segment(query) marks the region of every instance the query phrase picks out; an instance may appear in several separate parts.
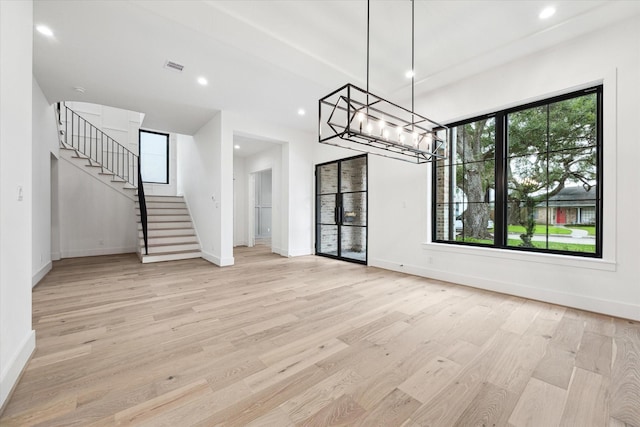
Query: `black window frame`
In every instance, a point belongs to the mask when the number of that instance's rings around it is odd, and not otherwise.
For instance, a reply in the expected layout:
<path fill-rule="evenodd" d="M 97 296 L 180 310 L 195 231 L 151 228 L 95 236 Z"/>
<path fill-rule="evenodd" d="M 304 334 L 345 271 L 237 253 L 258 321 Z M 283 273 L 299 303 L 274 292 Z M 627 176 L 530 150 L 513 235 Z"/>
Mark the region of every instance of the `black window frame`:
<path fill-rule="evenodd" d="M 165 136 L 166 140 L 166 182 L 148 181 L 143 179 L 143 183 L 156 184 L 164 184 L 168 185 L 170 181 L 170 134 L 156 131 L 148 130 L 140 128 L 139 130 L 138 147 L 138 152 L 140 156 L 141 165 L 144 160 L 142 156 L 141 145 L 141 139 L 142 133 L 154 134 L 159 135 Z"/>
<path fill-rule="evenodd" d="M 595 86 L 508 108 L 462 120 L 446 124 L 449 129 L 485 119 L 495 118 L 495 144 L 494 148 L 495 178 L 494 244 L 487 244 L 452 240 L 438 239 L 438 218 L 437 199 L 438 183 L 437 176 L 438 168 L 434 162 L 432 166 L 432 197 L 431 204 L 432 210 L 431 241 L 437 243 L 524 252 L 563 255 L 591 258 L 603 258 L 603 184 L 603 84 Z M 508 151 L 508 139 L 507 118 L 509 114 L 578 97 L 596 92 L 596 183 L 595 187 L 596 193 L 595 219 L 596 231 L 595 252 L 583 252 L 541 248 L 528 248 L 508 245 L 507 221 L 508 193 L 507 161 L 509 160 Z M 450 161 L 446 167 L 450 177 L 455 171 L 456 162 Z M 448 201 L 444 202 L 451 207 L 453 203 L 451 198 L 453 193 L 450 188 Z M 449 227 L 455 227 L 455 223 Z"/>

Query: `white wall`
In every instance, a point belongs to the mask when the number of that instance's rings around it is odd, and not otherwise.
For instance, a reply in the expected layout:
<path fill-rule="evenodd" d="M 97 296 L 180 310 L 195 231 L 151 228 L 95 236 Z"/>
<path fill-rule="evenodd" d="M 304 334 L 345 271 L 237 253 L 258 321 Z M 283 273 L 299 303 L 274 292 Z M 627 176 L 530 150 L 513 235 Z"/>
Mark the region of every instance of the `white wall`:
<path fill-rule="evenodd" d="M 640 320 L 640 249 L 635 231 L 640 204 L 637 162 L 640 157 L 638 118 L 640 114 L 640 19 L 634 19 L 486 72 L 431 93 L 429 97 L 418 101 L 416 110 L 439 121 L 446 122 L 550 96 L 600 82 L 604 83 L 604 223 L 603 260 L 555 255 L 520 253 L 482 248 L 463 248 L 459 246 L 430 243 L 430 167 L 410 165 L 370 156 L 369 173 L 370 191 L 369 195 L 370 217 L 369 263 L 372 265 L 590 310 Z"/>
<path fill-rule="evenodd" d="M 234 246 L 248 246 L 247 211 L 248 193 L 247 195 L 248 183 L 247 175 L 245 172 L 245 163 L 244 158 L 234 156 L 233 168 L 234 184 Z"/>
<path fill-rule="evenodd" d="M 32 86 L 33 94 L 33 124 L 32 128 L 33 138 L 33 162 L 32 166 L 33 194 L 32 198 L 33 210 L 32 233 L 32 285 L 34 286 L 50 271 L 52 264 L 52 235 L 51 226 L 52 222 L 51 195 L 51 172 L 52 154 L 56 157 L 58 156 L 59 146 L 53 106 L 49 104 L 34 77 Z"/>
<path fill-rule="evenodd" d="M 31 323 L 32 239 L 32 63 L 33 7 L 32 1 L 0 1 L 0 408 L 2 408 L 35 347 L 35 335 Z"/>
<path fill-rule="evenodd" d="M 108 184 L 101 181 L 80 167 L 71 163 L 63 157 L 58 162 L 58 175 L 59 185 L 58 190 L 61 258 L 137 252 L 137 227 L 133 200 L 123 195 Z"/>
<path fill-rule="evenodd" d="M 233 264 L 233 168 L 232 137 L 225 136 L 222 113 L 218 113 L 212 120 L 205 125 L 193 136 L 179 135 L 177 143 L 178 168 L 177 172 L 178 186 L 178 193 L 185 196 L 201 246 L 203 257 L 216 265 L 223 266 Z"/>

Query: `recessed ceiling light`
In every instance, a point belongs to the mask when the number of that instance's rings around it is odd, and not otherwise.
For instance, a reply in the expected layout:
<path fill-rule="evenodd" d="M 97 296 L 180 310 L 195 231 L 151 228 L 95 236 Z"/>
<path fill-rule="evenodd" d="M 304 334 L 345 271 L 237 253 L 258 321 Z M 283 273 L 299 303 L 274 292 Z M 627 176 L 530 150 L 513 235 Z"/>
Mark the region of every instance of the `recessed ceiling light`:
<path fill-rule="evenodd" d="M 240 149 L 240 146 L 238 145 L 234 145 L 234 149 L 237 149 L 235 150 Z"/>
<path fill-rule="evenodd" d="M 541 19 L 547 19 L 554 15 L 556 11 L 555 7 L 551 6 L 547 7 L 540 12 L 539 17 Z"/>
<path fill-rule="evenodd" d="M 53 37 L 53 31 L 48 27 L 44 25 L 38 25 L 36 28 L 37 31 L 43 35 L 49 37 Z"/>
<path fill-rule="evenodd" d="M 200 85 L 205 86 L 209 83 L 208 82 L 206 78 L 202 77 L 198 77 L 197 81 Z"/>
<path fill-rule="evenodd" d="M 298 115 L 303 116 L 306 114 L 305 110 L 301 108 L 299 109 L 298 110 Z"/>
<path fill-rule="evenodd" d="M 405 77 L 408 78 L 413 78 L 414 76 L 415 75 L 413 70 L 409 70 L 405 73 Z"/>

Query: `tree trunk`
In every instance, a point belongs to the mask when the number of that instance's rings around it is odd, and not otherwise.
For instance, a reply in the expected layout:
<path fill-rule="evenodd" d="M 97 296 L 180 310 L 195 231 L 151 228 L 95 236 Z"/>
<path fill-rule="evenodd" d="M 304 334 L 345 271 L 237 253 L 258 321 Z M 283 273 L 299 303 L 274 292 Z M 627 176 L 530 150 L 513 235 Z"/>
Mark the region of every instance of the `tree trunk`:
<path fill-rule="evenodd" d="M 484 196 L 481 171 L 473 168 L 469 168 L 465 170 L 466 186 L 466 194 L 469 201 L 467 208 L 463 216 L 464 224 L 464 233 L 465 237 L 471 237 L 479 239 L 487 239 L 493 237 L 487 230 L 489 215 L 487 206 L 484 202 Z"/>

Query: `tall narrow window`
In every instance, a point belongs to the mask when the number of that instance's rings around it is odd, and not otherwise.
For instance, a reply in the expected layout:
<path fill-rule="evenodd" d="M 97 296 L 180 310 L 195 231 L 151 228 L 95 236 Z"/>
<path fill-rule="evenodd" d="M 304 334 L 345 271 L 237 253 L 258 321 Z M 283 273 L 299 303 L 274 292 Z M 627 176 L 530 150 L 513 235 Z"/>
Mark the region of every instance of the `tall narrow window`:
<path fill-rule="evenodd" d="M 451 125 L 451 152 L 448 159 L 437 162 L 434 168 L 434 241 L 451 243 L 479 245 L 503 248 L 601 257 L 602 191 L 601 187 L 602 103 L 602 86 L 491 114 Z"/>
<path fill-rule="evenodd" d="M 169 135 L 162 133 L 143 130 L 139 130 L 139 144 L 141 167 L 141 171 L 143 182 L 152 183 L 169 184 Z"/>

